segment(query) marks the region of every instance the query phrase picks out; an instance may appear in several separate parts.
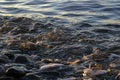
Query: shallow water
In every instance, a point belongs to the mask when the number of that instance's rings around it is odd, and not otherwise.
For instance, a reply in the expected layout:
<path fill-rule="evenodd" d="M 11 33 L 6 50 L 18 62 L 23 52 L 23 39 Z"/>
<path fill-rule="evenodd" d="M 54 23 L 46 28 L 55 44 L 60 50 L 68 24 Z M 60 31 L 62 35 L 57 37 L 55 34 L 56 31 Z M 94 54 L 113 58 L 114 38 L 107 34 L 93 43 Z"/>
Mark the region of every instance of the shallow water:
<path fill-rule="evenodd" d="M 54 23 L 59 23 L 63 25 L 67 26 L 75 30 L 75 33 L 73 34 L 81 34 L 85 35 L 89 38 L 91 38 L 97 41 L 98 41 L 98 46 L 103 46 L 109 48 L 114 47 L 118 47 L 119 49 L 120 39 L 120 10 L 119 12 L 120 6 L 120 0 L 0 0 L 0 15 L 9 16 L 21 16 L 33 18 L 37 19 L 42 18 L 44 18 L 41 20 L 48 19 L 46 20 L 51 21 Z M 80 24 L 84 22 L 87 23 L 94 25 L 92 27 L 88 27 L 90 26 L 85 24 Z M 109 25 L 104 25 L 104 24 L 108 24 Z"/>
<path fill-rule="evenodd" d="M 19 68 L 17 72 L 24 72 L 28 74 L 22 78 L 22 80 L 32 78 L 42 80 L 45 76 L 45 80 L 48 80 L 49 76 L 55 80 L 56 76 L 63 78 L 59 80 L 81 80 L 85 77 L 90 79 L 95 78 L 95 80 L 118 80 L 120 72 L 119 73 L 120 65 L 120 36 L 120 0 L 0 0 L 0 64 L 3 63 L 0 66 L 0 80 L 7 76 L 11 75 L 10 80 L 18 74 L 10 75 L 14 73 L 14 69 L 9 74 L 9 67 L 20 67 L 21 70 L 19 71 Z M 55 64 L 58 63 L 66 64 L 65 69 L 59 64 Z M 53 66 L 48 65 L 43 66 L 43 64 L 55 63 Z M 21 17 L 5 17 L 7 16 L 23 16 Z M 60 70 L 54 70 L 53 68 L 58 69 L 60 66 Z M 2 66 L 4 68 L 5 65 L 5 70 L 2 70 Z M 44 67 L 40 70 L 41 65 Z M 19 58 L 22 54 L 23 57 Z M 25 18 L 29 16 L 31 18 Z M 36 18 L 38 20 L 32 20 Z M 49 70 L 46 72 L 47 68 Z M 87 72 L 86 74 L 86 70 L 88 70 Z M 66 67 L 69 66 L 71 67 Z"/>
<path fill-rule="evenodd" d="M 120 24 L 120 0 L 0 0 L 0 15 L 15 16 L 25 16 L 35 18 L 43 18 L 50 17 L 54 18 L 59 22 L 63 24 L 74 23 L 83 22 L 83 21 L 87 22 L 96 23 L 115 23 Z"/>

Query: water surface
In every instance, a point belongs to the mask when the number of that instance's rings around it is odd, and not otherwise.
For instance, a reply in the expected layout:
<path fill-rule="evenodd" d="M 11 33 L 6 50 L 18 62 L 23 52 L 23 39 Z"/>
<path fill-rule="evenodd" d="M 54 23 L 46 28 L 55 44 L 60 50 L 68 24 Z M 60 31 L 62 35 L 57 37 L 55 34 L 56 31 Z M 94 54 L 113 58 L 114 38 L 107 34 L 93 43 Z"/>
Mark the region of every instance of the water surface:
<path fill-rule="evenodd" d="M 24 16 L 36 18 L 43 18 L 50 17 L 54 18 L 60 22 L 64 24 L 72 23 L 76 23 L 85 21 L 93 23 L 115 23 L 119 24 L 120 22 L 120 0 L 0 0 L 0 15 L 15 16 Z"/>

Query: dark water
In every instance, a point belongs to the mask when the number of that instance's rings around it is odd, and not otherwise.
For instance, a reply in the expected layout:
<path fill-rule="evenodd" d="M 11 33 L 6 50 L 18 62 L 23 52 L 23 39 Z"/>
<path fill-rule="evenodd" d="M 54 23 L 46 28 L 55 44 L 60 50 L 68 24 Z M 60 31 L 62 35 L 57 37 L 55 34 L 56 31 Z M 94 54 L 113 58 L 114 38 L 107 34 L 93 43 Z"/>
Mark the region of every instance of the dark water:
<path fill-rule="evenodd" d="M 42 18 L 51 17 L 57 20 L 58 20 L 58 22 L 66 24 L 67 23 L 76 23 L 84 21 L 95 23 L 111 23 L 120 24 L 120 0 L 0 0 L 0 15 L 15 16 L 24 16 L 36 18 Z"/>

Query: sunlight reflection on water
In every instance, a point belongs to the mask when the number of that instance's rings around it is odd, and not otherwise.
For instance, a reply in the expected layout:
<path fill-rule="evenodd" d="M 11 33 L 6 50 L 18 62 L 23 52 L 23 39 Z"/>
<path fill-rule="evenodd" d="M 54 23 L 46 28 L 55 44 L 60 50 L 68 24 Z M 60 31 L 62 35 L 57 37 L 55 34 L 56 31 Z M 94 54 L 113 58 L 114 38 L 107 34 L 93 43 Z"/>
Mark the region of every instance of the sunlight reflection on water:
<path fill-rule="evenodd" d="M 66 21 L 74 23 L 77 22 L 85 21 L 98 22 L 105 22 L 102 20 L 117 21 L 117 24 L 120 17 L 120 11 L 119 13 L 120 5 L 120 0 L 0 0 L 0 15 L 15 16 L 25 16 L 29 17 L 44 18 L 49 17 L 65 19 Z"/>

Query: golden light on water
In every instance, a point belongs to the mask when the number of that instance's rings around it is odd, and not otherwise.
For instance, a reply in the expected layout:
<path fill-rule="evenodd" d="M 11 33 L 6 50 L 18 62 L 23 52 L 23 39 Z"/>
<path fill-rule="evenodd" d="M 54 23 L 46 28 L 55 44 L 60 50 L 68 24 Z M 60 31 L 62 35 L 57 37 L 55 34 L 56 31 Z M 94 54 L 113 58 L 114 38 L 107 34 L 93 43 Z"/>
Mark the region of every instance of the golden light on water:
<path fill-rule="evenodd" d="M 113 24 L 120 24 L 120 20 L 102 20 L 99 22 L 105 23 L 107 23 L 110 24 L 108 23 Z"/>

